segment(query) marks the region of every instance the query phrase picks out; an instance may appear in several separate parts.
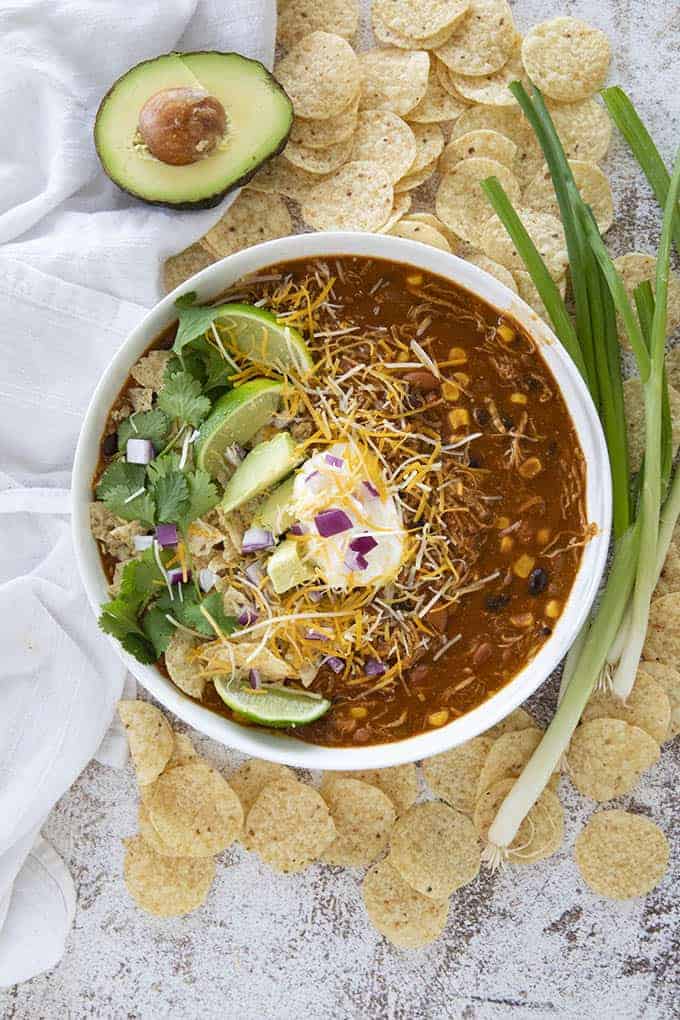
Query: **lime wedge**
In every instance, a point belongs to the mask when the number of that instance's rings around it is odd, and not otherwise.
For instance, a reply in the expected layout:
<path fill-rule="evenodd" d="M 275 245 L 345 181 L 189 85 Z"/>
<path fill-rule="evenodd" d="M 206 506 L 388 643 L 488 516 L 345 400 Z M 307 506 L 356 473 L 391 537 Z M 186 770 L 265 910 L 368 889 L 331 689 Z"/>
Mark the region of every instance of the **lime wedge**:
<path fill-rule="evenodd" d="M 240 681 L 219 679 L 214 680 L 215 689 L 227 706 L 251 722 L 275 728 L 292 728 L 312 722 L 324 715 L 331 707 L 331 701 L 312 694 L 276 685 L 266 686 L 257 692 Z"/>
<path fill-rule="evenodd" d="M 309 374 L 313 366 L 313 361 L 307 345 L 299 331 L 282 323 L 269 311 L 249 305 L 235 303 L 218 306 L 215 310 L 215 324 L 222 338 L 231 346 L 256 361 L 284 372 L 292 372 L 303 377 Z"/>
<path fill-rule="evenodd" d="M 279 406 L 283 383 L 263 378 L 256 378 L 233 389 L 217 400 L 210 414 L 201 427 L 195 450 L 198 466 L 213 476 L 225 466 L 224 451 L 234 443 L 244 444 L 269 421 Z"/>

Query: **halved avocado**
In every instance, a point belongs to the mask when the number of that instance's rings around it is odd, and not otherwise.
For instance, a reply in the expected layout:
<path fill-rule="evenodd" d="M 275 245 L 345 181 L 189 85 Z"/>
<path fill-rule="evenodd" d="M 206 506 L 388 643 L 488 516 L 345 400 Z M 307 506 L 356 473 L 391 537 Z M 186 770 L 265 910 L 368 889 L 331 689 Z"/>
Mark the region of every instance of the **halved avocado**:
<path fill-rule="evenodd" d="M 117 80 L 100 104 L 94 127 L 95 146 L 105 172 L 120 188 L 146 202 L 180 209 L 209 208 L 218 204 L 227 193 L 245 184 L 264 162 L 284 149 L 293 119 L 292 104 L 282 88 L 262 64 L 236 53 L 205 52 L 169 53 L 137 65 Z M 177 163 L 172 153 L 180 150 Z M 140 130 L 140 115 L 145 111 Z"/>

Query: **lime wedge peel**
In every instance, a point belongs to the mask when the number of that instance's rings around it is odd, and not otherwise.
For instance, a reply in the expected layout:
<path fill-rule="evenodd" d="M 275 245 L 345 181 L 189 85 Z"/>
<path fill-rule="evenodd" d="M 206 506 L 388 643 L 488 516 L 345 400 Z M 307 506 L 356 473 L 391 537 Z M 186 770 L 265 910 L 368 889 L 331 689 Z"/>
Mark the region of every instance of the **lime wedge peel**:
<path fill-rule="evenodd" d="M 263 378 L 248 381 L 228 392 L 216 402 L 210 414 L 201 427 L 196 446 L 197 466 L 214 476 L 224 465 L 224 451 L 234 443 L 245 444 L 261 428 L 268 423 L 279 407 L 284 383 Z"/>
<path fill-rule="evenodd" d="M 237 349 L 244 355 L 261 364 L 286 373 L 291 371 L 304 377 L 310 373 L 313 367 L 313 360 L 306 343 L 298 330 L 279 321 L 273 313 L 250 305 L 234 303 L 221 306 L 215 309 L 215 323 L 218 330 L 231 347 Z"/>
<path fill-rule="evenodd" d="M 315 694 L 292 689 L 277 685 L 266 685 L 258 691 L 254 690 L 240 681 L 217 678 L 214 682 L 215 689 L 228 707 L 250 721 L 262 725 L 274 728 L 292 728 L 313 722 L 325 714 L 331 707 L 330 701 Z"/>

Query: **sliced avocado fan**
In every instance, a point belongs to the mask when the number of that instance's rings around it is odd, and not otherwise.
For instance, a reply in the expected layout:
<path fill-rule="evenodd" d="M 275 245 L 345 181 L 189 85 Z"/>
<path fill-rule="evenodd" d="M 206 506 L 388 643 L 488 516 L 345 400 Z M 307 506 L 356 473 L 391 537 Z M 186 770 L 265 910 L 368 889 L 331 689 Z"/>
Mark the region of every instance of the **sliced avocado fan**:
<path fill-rule="evenodd" d="M 142 200 L 179 209 L 208 208 L 218 204 L 227 193 L 244 184 L 265 161 L 284 149 L 293 119 L 292 105 L 283 89 L 261 63 L 236 53 L 205 52 L 169 53 L 136 65 L 116 81 L 99 106 L 94 129 L 95 145 L 104 170 L 119 187 Z"/>

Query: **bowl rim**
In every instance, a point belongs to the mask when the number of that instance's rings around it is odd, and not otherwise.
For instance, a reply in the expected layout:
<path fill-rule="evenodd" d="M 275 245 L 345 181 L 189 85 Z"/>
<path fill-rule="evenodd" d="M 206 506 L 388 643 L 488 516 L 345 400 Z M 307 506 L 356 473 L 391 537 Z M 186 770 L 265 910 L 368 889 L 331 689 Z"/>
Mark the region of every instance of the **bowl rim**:
<path fill-rule="evenodd" d="M 99 442 L 110 408 L 129 373 L 130 368 L 157 335 L 176 318 L 173 301 L 182 294 L 196 290 L 199 303 L 213 300 L 241 277 L 279 262 L 310 257 L 362 256 L 385 259 L 433 272 L 468 290 L 493 307 L 515 318 L 533 337 L 558 384 L 580 442 L 586 465 L 586 503 L 588 520 L 597 525 L 597 532 L 585 547 L 572 589 L 552 635 L 537 653 L 504 687 L 466 714 L 437 729 L 391 743 L 352 747 L 329 747 L 306 743 L 288 735 L 235 723 L 188 698 L 153 666 L 144 665 L 125 652 L 113 638 L 108 638 L 127 668 L 154 698 L 188 724 L 227 747 L 260 758 L 297 767 L 330 770 L 373 769 L 409 763 L 446 751 L 484 732 L 522 704 L 543 683 L 563 658 L 591 609 L 606 564 L 612 516 L 612 495 L 608 455 L 600 420 L 583 379 L 553 332 L 521 298 L 480 268 L 457 257 L 421 243 L 388 235 L 341 232 L 296 235 L 262 243 L 233 254 L 201 271 L 159 301 L 123 341 L 98 382 L 84 416 L 75 453 L 72 478 L 72 531 L 77 567 L 95 617 L 107 595 L 106 580 L 89 523 L 91 480 L 99 455 Z"/>

